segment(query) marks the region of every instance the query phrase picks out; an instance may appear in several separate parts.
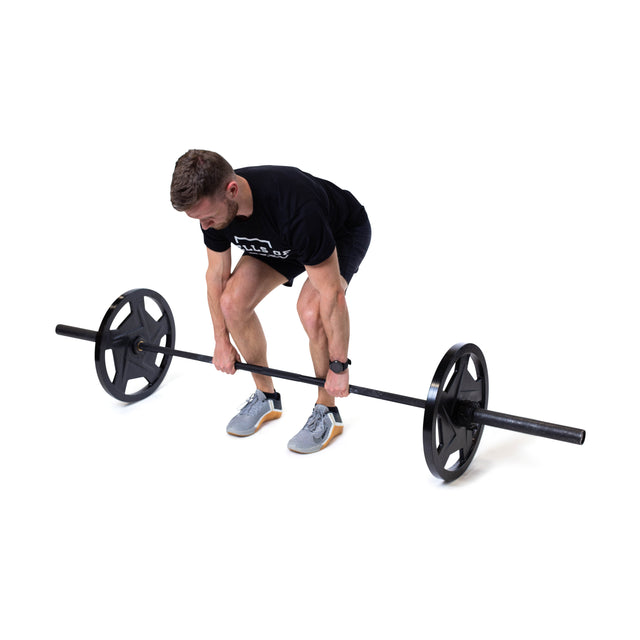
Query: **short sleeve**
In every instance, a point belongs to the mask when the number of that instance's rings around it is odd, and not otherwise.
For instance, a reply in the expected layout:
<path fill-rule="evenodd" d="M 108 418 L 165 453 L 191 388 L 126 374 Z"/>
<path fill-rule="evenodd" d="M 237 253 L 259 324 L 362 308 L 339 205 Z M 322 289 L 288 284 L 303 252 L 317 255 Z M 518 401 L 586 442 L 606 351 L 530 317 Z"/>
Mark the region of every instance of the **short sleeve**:
<path fill-rule="evenodd" d="M 205 230 L 201 227 L 206 247 L 215 252 L 223 252 L 230 248 L 230 242 L 223 236 L 214 229 L 209 229 Z"/>
<path fill-rule="evenodd" d="M 305 266 L 314 266 L 328 259 L 333 252 L 336 246 L 334 237 L 319 207 L 311 203 L 302 207 L 291 224 L 289 237 L 290 245 L 298 260 Z"/>

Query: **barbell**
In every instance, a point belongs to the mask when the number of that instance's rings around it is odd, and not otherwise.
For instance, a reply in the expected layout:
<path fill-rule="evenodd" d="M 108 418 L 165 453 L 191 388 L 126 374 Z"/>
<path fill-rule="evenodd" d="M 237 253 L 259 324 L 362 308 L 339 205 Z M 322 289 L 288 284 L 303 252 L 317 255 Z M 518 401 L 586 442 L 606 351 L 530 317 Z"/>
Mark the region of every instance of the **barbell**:
<path fill-rule="evenodd" d="M 428 392 L 426 400 L 353 385 L 348 388 L 351 393 L 424 409 L 423 432 L 423 448 L 427 465 L 433 475 L 447 482 L 454 480 L 464 473 L 475 456 L 485 425 L 580 445 L 584 443 L 586 434 L 584 430 L 488 410 L 488 373 L 485 358 L 479 347 L 470 343 L 458 343 L 448 350 L 437 367 Z M 56 334 L 94 342 L 95 366 L 100 383 L 111 396 L 128 403 L 139 401 L 154 393 L 165 377 L 173 356 L 211 363 L 213 356 L 175 350 L 175 321 L 169 305 L 161 295 L 151 289 L 133 289 L 118 297 L 108 309 L 97 331 L 60 324 L 56 326 Z M 237 361 L 235 369 L 323 387 L 324 379 Z"/>

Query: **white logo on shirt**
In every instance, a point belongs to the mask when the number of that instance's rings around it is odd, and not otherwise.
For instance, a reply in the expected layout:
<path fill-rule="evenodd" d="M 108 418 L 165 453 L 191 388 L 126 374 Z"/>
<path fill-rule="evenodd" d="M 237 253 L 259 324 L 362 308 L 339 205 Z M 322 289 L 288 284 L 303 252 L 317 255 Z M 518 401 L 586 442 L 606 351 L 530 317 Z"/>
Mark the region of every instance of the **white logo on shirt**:
<path fill-rule="evenodd" d="M 248 238 L 236 236 L 234 238 L 234 243 L 242 250 L 247 253 L 268 257 L 284 259 L 288 257 L 292 250 L 273 250 L 270 241 L 257 238 Z"/>

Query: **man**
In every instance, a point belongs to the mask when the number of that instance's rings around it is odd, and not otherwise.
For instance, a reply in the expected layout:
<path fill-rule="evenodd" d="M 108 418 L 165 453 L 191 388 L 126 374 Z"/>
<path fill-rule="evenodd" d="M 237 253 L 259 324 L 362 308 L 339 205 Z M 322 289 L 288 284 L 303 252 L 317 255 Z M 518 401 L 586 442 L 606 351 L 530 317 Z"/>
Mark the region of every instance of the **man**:
<path fill-rule="evenodd" d="M 174 208 L 199 221 L 207 248 L 208 266 L 206 277 L 209 307 L 214 330 L 215 344 L 213 362 L 218 370 L 232 375 L 241 353 L 246 362 L 268 367 L 266 339 L 255 310 L 259 302 L 279 285 L 291 286 L 294 278 L 305 272 L 307 277 L 297 301 L 298 314 L 309 339 L 310 351 L 316 376 L 326 378 L 325 388 L 319 388 L 317 402 L 307 423 L 287 444 L 291 450 L 300 453 L 313 453 L 326 447 L 344 428 L 335 401 L 335 397 L 346 397 L 349 392 L 349 319 L 345 293 L 369 246 L 371 231 L 365 208 L 347 191 L 292 167 L 262 166 L 234 170 L 219 154 L 210 151 L 190 150 L 177 160 L 171 184 L 171 201 Z M 253 374 L 256 390 L 241 410 L 228 424 L 227 431 L 236 436 L 252 436 L 266 421 L 280 418 L 283 404 L 271 377 Z M 242 248 L 243 253 L 232 273 L 230 243 Z"/>

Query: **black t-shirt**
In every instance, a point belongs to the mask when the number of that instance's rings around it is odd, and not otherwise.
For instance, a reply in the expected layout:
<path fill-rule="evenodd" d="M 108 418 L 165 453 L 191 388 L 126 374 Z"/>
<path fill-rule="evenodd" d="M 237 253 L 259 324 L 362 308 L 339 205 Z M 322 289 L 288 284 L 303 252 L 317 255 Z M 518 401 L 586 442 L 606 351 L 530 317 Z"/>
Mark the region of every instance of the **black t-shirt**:
<path fill-rule="evenodd" d="M 227 228 L 220 230 L 211 229 L 203 230 L 205 246 L 218 253 L 227 250 L 233 242 L 245 252 L 267 258 L 293 260 L 303 265 L 314 266 L 329 258 L 336 246 L 336 240 L 358 225 L 366 214 L 363 207 L 350 192 L 341 189 L 330 182 L 315 177 L 296 168 L 277 166 L 260 166 L 237 169 L 236 173 L 248 181 L 253 196 L 253 214 L 248 218 L 237 218 Z"/>

